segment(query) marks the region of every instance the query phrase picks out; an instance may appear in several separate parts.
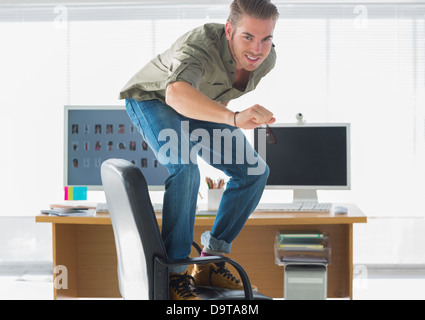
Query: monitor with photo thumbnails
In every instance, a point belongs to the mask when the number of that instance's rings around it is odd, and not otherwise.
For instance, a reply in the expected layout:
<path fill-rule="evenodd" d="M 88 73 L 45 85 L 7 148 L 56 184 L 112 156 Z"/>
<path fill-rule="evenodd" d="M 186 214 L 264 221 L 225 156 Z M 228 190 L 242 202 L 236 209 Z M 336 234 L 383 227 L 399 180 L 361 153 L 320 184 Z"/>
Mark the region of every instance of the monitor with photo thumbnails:
<path fill-rule="evenodd" d="M 254 130 L 254 147 L 265 160 L 270 170 L 266 189 L 294 190 L 293 202 L 318 202 L 317 190 L 350 190 L 350 124 L 346 123 L 340 124 L 333 123 L 315 124 L 304 124 L 274 124 L 265 128 L 261 127 Z M 263 130 L 262 134 L 258 133 Z"/>
<path fill-rule="evenodd" d="M 65 106 L 64 123 L 64 186 L 85 186 L 89 190 L 103 190 L 100 171 L 101 165 L 106 159 L 115 158 L 126 159 L 139 167 L 144 175 L 150 190 L 164 190 L 165 181 L 169 174 L 167 169 L 159 163 L 154 154 L 132 123 L 124 106 Z"/>

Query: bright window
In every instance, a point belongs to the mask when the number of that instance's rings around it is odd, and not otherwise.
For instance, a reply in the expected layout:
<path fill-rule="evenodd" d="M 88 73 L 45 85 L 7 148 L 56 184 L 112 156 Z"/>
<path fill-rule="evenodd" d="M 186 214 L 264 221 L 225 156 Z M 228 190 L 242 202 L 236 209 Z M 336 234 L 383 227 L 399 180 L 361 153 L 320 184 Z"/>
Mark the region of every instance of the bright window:
<path fill-rule="evenodd" d="M 424 82 L 425 26 L 424 22 L 425 4 L 297 4 L 279 4 L 281 15 L 274 36 L 278 58 L 277 66 L 262 82 L 256 91 L 231 103 L 229 107 L 236 110 L 258 103 L 271 109 L 280 122 L 295 122 L 295 113 L 302 112 L 308 122 L 352 122 L 352 191 L 319 192 L 321 201 L 355 202 L 371 216 L 425 215 L 423 211 L 403 209 L 416 207 L 423 196 L 425 175 Z M 115 105 L 124 103 L 117 99 L 120 90 L 132 75 L 155 55 L 163 51 L 181 34 L 206 22 L 226 22 L 228 5 L 141 5 L 0 6 L 0 33 L 2 41 L 0 56 L 1 113 L 0 130 L 3 142 L 0 162 L 1 194 L 12 201 L 3 201 L 7 214 L 32 215 L 49 203 L 62 198 L 63 106 L 67 104 L 97 105 L 102 104 Z M 28 200 L 22 203 L 23 193 Z"/>

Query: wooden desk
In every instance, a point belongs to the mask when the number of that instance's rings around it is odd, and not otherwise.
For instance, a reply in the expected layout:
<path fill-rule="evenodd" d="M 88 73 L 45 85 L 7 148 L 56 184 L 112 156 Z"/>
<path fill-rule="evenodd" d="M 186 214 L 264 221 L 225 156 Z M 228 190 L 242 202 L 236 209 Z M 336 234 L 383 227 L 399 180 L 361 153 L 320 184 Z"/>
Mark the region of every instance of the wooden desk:
<path fill-rule="evenodd" d="M 354 205 L 347 205 L 349 214 L 341 215 L 335 215 L 327 213 L 292 213 L 270 212 L 254 212 L 233 244 L 232 251 L 228 256 L 239 262 L 246 270 L 252 283 L 257 286 L 260 292 L 274 298 L 283 298 L 283 268 L 275 264 L 274 249 L 274 239 L 277 230 L 316 230 L 329 234 L 331 245 L 331 262 L 328 269 L 328 298 L 352 298 L 353 264 L 353 223 L 367 223 L 365 215 Z M 93 217 L 61 217 L 42 215 L 36 217 L 36 221 L 52 223 L 53 237 L 53 266 L 66 266 L 68 274 L 68 289 L 54 289 L 54 299 L 84 297 L 120 297 L 116 269 L 117 263 L 113 232 L 110 219 L 108 214 L 98 214 Z M 200 235 L 205 231 L 211 229 L 214 219 L 210 217 L 197 217 L 195 225 L 194 240 L 200 243 Z M 159 224 L 161 224 L 161 215 L 157 214 Z"/>

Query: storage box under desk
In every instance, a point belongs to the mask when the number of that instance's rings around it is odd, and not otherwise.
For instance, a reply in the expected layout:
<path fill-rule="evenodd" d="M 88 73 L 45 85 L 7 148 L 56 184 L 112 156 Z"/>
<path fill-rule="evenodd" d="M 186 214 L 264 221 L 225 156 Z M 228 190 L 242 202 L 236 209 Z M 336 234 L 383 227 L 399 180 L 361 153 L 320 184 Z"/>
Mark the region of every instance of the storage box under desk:
<path fill-rule="evenodd" d="M 327 298 L 327 267 L 330 263 L 331 249 L 329 238 L 327 233 L 323 233 L 315 230 L 303 230 L 299 231 L 291 230 L 280 230 L 276 232 L 274 250 L 275 248 L 275 258 L 276 264 L 284 267 L 284 298 L 290 300 L 323 300 Z"/>
<path fill-rule="evenodd" d="M 280 230 L 276 232 L 274 250 L 275 248 L 275 255 L 276 265 L 283 266 L 289 263 L 322 264 L 329 265 L 331 260 L 331 248 L 330 239 L 327 233 L 323 233 L 316 231 L 304 231 Z"/>
<path fill-rule="evenodd" d="M 287 300 L 325 300 L 327 297 L 327 266 L 323 264 L 286 264 L 284 267 L 284 298 Z"/>

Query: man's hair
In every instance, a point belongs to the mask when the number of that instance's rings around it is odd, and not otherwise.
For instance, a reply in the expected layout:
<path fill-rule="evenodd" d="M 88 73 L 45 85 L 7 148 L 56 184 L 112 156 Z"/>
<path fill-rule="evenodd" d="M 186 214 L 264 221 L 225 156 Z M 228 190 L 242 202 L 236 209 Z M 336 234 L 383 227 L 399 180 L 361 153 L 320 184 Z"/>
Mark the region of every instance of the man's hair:
<path fill-rule="evenodd" d="M 243 15 L 247 15 L 253 18 L 262 19 L 273 19 L 274 22 L 276 22 L 279 16 L 278 10 L 274 4 L 269 0 L 234 0 L 230 6 L 230 13 L 227 21 L 233 26 L 237 26 Z"/>

